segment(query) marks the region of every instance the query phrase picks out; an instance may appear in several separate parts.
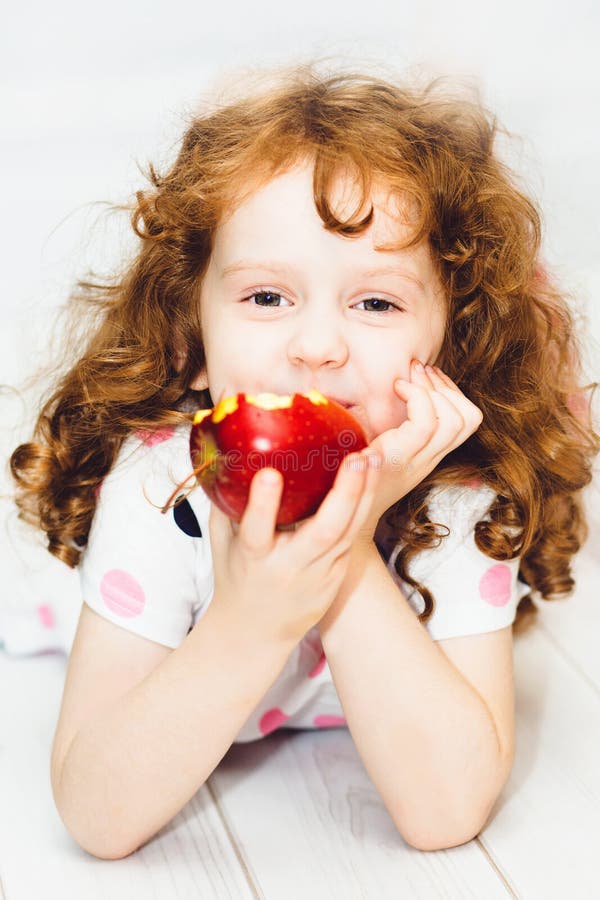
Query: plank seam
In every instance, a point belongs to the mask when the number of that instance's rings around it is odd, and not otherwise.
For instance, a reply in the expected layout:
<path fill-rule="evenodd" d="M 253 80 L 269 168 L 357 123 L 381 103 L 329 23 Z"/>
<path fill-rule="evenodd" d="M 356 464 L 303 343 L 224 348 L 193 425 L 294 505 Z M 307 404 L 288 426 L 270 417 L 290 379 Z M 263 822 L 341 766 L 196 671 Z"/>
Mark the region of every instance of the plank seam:
<path fill-rule="evenodd" d="M 474 840 L 476 841 L 488 862 L 493 869 L 513 900 L 520 900 L 519 895 L 513 887 L 508 877 L 496 862 L 490 850 L 481 838 L 478 835 Z"/>
<path fill-rule="evenodd" d="M 246 876 L 249 887 L 255 900 L 264 900 L 264 896 L 259 890 L 252 875 L 244 857 L 241 852 L 234 835 L 230 827 L 226 816 L 221 806 L 217 792 L 213 788 L 210 778 L 205 781 L 205 785 L 213 801 L 214 807 L 220 819 L 224 829 L 229 839 L 234 852 L 242 870 Z"/>

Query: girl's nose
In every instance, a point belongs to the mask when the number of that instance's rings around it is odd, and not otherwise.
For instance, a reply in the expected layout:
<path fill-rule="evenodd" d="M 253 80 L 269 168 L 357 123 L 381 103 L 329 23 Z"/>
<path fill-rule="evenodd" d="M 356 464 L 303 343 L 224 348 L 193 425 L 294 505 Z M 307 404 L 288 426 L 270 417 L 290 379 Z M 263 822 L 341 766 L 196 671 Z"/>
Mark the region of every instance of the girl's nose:
<path fill-rule="evenodd" d="M 296 325 L 296 330 L 288 344 L 288 358 L 295 366 L 302 363 L 311 369 L 317 369 L 324 365 L 332 367 L 338 367 L 344 365 L 348 358 L 348 345 L 343 333 L 343 323 L 334 315 L 327 317 L 321 313 L 307 315 Z"/>

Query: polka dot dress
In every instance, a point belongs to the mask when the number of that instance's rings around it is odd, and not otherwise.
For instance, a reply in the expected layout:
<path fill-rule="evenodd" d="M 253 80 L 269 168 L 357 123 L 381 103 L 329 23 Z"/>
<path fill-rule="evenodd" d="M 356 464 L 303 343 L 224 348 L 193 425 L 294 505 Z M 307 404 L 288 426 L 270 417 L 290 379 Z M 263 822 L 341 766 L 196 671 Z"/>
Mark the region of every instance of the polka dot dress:
<path fill-rule="evenodd" d="M 409 565 L 409 575 L 432 591 L 435 604 L 434 611 L 426 626 L 431 637 L 435 640 L 494 631 L 511 625 L 515 618 L 518 601 L 531 590 L 528 585 L 518 580 L 519 558 L 498 562 L 481 552 L 476 546 L 474 532 L 476 522 L 484 518 L 495 498 L 493 491 L 476 481 L 465 484 L 435 489 L 429 499 L 428 514 L 431 521 L 446 525 L 450 528 L 450 534 L 442 540 L 438 546 L 417 555 Z M 388 569 L 404 593 L 415 612 L 420 613 L 424 610 L 424 600 L 412 586 L 400 579 L 396 572 L 394 563 L 401 548 L 396 545 L 388 561 Z"/>
<path fill-rule="evenodd" d="M 210 502 L 200 487 L 176 497 L 175 506 L 164 515 L 160 510 L 176 486 L 190 474 L 189 426 L 155 432 L 139 432 L 124 443 L 115 466 L 102 482 L 88 543 L 79 568 L 84 603 L 116 625 L 175 650 L 206 612 L 214 594 L 214 581 L 209 530 Z M 433 639 L 497 630 L 513 623 L 518 599 L 528 588 L 517 581 L 518 559 L 499 563 L 482 554 L 475 546 L 472 531 L 477 520 L 483 517 L 494 497 L 492 492 L 474 483 L 444 490 L 431 498 L 430 517 L 449 526 L 452 532 L 438 547 L 420 554 L 411 564 L 410 574 L 430 588 L 436 599 L 436 610 L 426 627 Z M 289 657 L 282 672 L 240 730 L 236 743 L 259 739 L 282 727 L 318 729 L 347 726 L 316 627 L 308 632 Z M 387 563 L 391 577 L 402 589 L 415 613 L 422 610 L 422 597 L 397 577 L 393 563 L 400 548 L 395 546 Z"/>

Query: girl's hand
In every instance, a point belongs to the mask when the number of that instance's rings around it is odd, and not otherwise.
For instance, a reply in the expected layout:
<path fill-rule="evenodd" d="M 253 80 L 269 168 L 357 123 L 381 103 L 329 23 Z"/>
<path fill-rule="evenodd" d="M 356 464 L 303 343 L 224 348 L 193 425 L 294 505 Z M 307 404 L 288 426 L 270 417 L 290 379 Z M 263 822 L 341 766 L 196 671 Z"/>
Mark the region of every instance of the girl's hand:
<path fill-rule="evenodd" d="M 438 464 L 450 452 L 461 444 L 479 428 L 483 418 L 482 413 L 460 390 L 453 381 L 436 367 L 424 367 L 414 361 L 411 370 L 411 381 L 397 381 L 394 386 L 398 394 L 407 404 L 407 419 L 398 427 L 384 432 L 373 440 L 365 452 L 377 452 L 383 459 L 383 466 L 371 509 L 357 537 L 357 546 L 361 544 L 370 545 L 379 519 L 387 509 L 417 486 Z"/>
<path fill-rule="evenodd" d="M 315 515 L 305 519 L 294 532 L 276 532 L 276 519 L 283 487 L 283 476 L 275 469 L 262 469 L 252 480 L 248 504 L 238 526 L 212 503 L 209 526 L 215 581 L 214 602 L 227 605 L 235 616 L 247 622 L 248 632 L 260 640 L 273 640 L 294 646 L 322 617 L 334 599 L 347 571 L 352 546 L 373 504 L 379 469 L 367 465 L 367 455 L 366 451 L 348 455 L 338 469 L 334 483 Z M 267 483 L 264 476 L 274 472 L 274 484 Z"/>

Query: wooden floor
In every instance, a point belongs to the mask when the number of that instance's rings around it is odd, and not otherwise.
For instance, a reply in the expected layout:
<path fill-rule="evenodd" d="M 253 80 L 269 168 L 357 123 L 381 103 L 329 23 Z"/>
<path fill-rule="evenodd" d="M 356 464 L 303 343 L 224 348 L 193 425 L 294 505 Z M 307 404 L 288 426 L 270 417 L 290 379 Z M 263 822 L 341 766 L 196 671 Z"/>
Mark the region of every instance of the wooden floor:
<path fill-rule="evenodd" d="M 66 832 L 53 804 L 49 776 L 50 748 L 64 680 L 65 656 L 50 654 L 23 659 L 0 653 L 1 751 L 0 879 L 6 900 L 126 898 L 266 898 L 272 900 L 351 898 L 429 898 L 553 900 L 600 898 L 600 652 L 600 554 L 598 550 L 600 491 L 596 486 L 589 495 L 593 534 L 573 565 L 578 584 L 576 594 L 564 603 L 543 604 L 537 626 L 515 639 L 517 751 L 513 773 L 483 832 L 466 846 L 425 854 L 406 845 L 397 833 L 362 764 L 346 728 L 312 732 L 282 731 L 256 742 L 233 746 L 207 783 L 174 820 L 143 848 L 124 860 L 100 861 L 79 848 Z"/>

